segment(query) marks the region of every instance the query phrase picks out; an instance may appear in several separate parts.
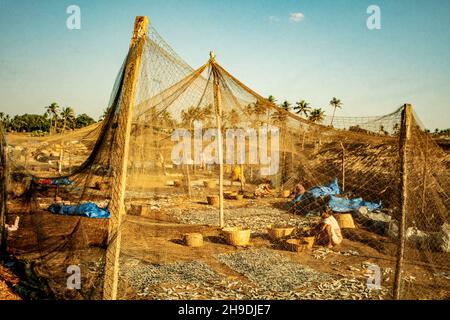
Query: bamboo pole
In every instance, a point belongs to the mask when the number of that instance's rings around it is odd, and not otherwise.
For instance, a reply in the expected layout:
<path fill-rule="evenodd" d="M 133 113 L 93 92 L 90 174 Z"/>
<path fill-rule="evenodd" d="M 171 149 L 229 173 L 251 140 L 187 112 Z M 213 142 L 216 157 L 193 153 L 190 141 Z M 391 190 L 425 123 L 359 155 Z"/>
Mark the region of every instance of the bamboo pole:
<path fill-rule="evenodd" d="M 219 169 L 219 225 L 222 229 L 224 226 L 224 209 L 223 186 L 224 171 L 223 164 L 223 154 L 222 131 L 222 107 L 221 102 L 220 81 L 218 71 L 215 66 L 215 58 L 214 53 L 212 50 L 210 53 L 210 62 L 213 74 L 213 88 L 216 118 L 217 130 L 218 151 Z"/>
<path fill-rule="evenodd" d="M 138 75 L 141 57 L 148 27 L 148 22 L 147 17 L 139 16 L 135 20 L 134 29 L 130 45 L 129 55 L 126 63 L 123 84 L 120 92 L 122 95 L 118 117 L 114 145 L 115 154 L 112 155 L 112 168 L 113 172 L 111 184 L 112 192 L 111 201 L 109 206 L 110 216 L 108 238 L 103 296 L 104 300 L 116 300 L 117 294 L 121 237 L 121 228 L 122 218 L 125 213 L 125 203 L 124 205 L 130 139 L 132 114 L 134 107 L 134 102 Z"/>
<path fill-rule="evenodd" d="M 7 175 L 8 175 L 6 158 L 7 146 L 2 125 L 0 122 L 0 201 L 1 199 L 0 208 L 0 252 L 5 252 L 7 247 L 7 233 L 6 226 L 7 204 Z"/>
<path fill-rule="evenodd" d="M 400 218 L 399 227 L 397 257 L 394 281 L 393 296 L 395 300 L 399 300 L 401 295 L 401 286 L 403 261 L 404 257 L 406 221 L 408 194 L 407 186 L 408 180 L 408 171 L 407 154 L 409 147 L 409 142 L 411 134 L 412 115 L 411 104 L 405 104 L 403 108 L 401 120 L 401 127 L 399 144 L 400 160 L 400 172 L 401 176 L 400 193 L 401 214 Z"/>
<path fill-rule="evenodd" d="M 340 143 L 342 150 L 342 182 L 342 192 L 345 192 L 345 154 L 345 150 L 344 146 L 342 142 L 340 142 Z"/>
<path fill-rule="evenodd" d="M 429 137 L 427 134 L 426 139 L 424 155 L 423 175 L 422 195 L 421 213 L 423 217 L 425 213 L 425 201 L 426 193 L 427 179 L 428 151 L 428 141 Z"/>
<path fill-rule="evenodd" d="M 191 182 L 189 168 L 189 164 L 185 164 L 185 182 L 187 189 L 188 193 L 188 197 L 190 198 L 192 197 L 191 186 Z"/>

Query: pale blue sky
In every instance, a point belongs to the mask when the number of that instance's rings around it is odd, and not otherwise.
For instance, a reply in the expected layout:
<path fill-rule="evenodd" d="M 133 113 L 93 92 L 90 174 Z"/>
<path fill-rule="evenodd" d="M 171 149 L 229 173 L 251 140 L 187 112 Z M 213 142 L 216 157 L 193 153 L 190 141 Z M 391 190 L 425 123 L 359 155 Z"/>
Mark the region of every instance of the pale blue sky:
<path fill-rule="evenodd" d="M 336 115 L 349 116 L 378 115 L 391 112 L 405 102 L 411 103 L 427 128 L 450 127 L 450 1 L 446 0 L 314 0 L 304 1 L 282 0 L 240 0 L 216 1 L 212 0 L 120 1 L 93 0 L 89 1 L 71 0 L 22 1 L 0 0 L 0 110 L 11 114 L 24 113 L 42 113 L 45 106 L 54 101 L 63 106 L 73 106 L 78 113 L 86 112 L 98 118 L 107 104 L 115 77 L 126 54 L 135 15 L 145 15 L 169 44 L 194 68 L 207 61 L 210 50 L 215 50 L 218 62 L 243 82 L 264 96 L 273 95 L 280 100 L 286 98 L 292 102 L 302 99 L 309 101 L 315 107 L 322 107 L 329 115 L 332 110 L 327 104 L 331 97 L 338 96 L 345 105 Z M 371 3 L 381 7 L 381 30 L 368 30 L 366 26 L 367 8 Z M 73 4 L 81 7 L 81 30 L 66 29 L 66 8 Z M 290 13 L 303 12 L 304 18 L 298 23 L 289 20 Z"/>

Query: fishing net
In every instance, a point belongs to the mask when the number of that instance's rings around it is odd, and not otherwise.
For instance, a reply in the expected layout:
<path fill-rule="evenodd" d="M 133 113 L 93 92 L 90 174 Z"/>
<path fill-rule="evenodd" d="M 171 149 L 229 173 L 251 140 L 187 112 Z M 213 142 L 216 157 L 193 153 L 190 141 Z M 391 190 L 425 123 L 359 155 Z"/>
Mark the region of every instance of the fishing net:
<path fill-rule="evenodd" d="M 19 216 L 18 229 L 7 232 L 7 251 L 15 260 L 16 267 L 27 273 L 26 288 L 41 290 L 46 297 L 69 299 L 100 299 L 114 287 L 114 266 L 118 266 L 118 298 L 174 299 L 219 298 L 392 298 L 397 262 L 401 257 L 400 298 L 448 298 L 449 202 L 449 157 L 424 130 L 414 114 L 407 139 L 402 134 L 402 116 L 406 109 L 402 106 L 389 115 L 369 117 L 320 117 L 313 122 L 266 99 L 239 81 L 218 63 L 213 54 L 199 69 L 193 69 L 177 55 L 151 26 L 146 37 L 132 45 L 116 80 L 105 119 L 86 128 L 43 137 L 31 137 L 15 134 L 2 135 L 2 171 L 8 190 L 2 185 L 2 194 L 8 197 L 5 220 L 10 227 Z M 341 224 L 345 240 L 340 249 L 331 252 L 317 247 L 308 253 L 288 253 L 284 241 L 267 239 L 267 228 L 280 225 L 297 227 L 288 237 L 297 239 L 320 221 L 320 214 L 330 206 Z M 238 227 L 251 230 L 253 254 L 237 259 L 231 252 L 238 249 L 225 243 L 221 235 L 221 227 Z M 309 254 L 316 259 L 326 259 L 320 273 L 299 267 L 302 255 Z M 381 286 L 367 292 L 365 269 L 368 264 L 378 276 Z M 203 234 L 204 246 L 197 248 L 186 246 L 182 238 L 193 233 Z M 348 295 L 323 295 L 318 288 L 333 290 L 332 284 L 348 287 Z M 126 158 L 125 190 L 118 190 L 122 155 Z M 291 281 L 292 273 L 313 280 L 305 288 Z M 262 288 L 255 270 L 261 270 L 266 285 Z M 123 143 L 128 131 L 123 129 L 128 118 L 130 122 L 128 144 Z M 73 281 L 78 269 L 81 276 L 81 288 Z M 306 191 L 303 195 L 294 192 L 300 183 Z M 354 266 L 349 271 L 345 262 L 349 255 Z M 221 181 L 223 188 L 223 207 L 219 203 Z M 124 111 L 130 103 L 132 113 L 126 118 Z M 273 253 L 258 250 L 263 247 L 278 250 Z M 404 230 L 402 247 L 398 231 Z M 287 256 L 291 262 L 276 264 Z M 402 207 L 407 216 L 402 226 Z M 116 196 L 124 191 L 122 204 Z M 134 71 L 137 80 L 131 86 Z"/>

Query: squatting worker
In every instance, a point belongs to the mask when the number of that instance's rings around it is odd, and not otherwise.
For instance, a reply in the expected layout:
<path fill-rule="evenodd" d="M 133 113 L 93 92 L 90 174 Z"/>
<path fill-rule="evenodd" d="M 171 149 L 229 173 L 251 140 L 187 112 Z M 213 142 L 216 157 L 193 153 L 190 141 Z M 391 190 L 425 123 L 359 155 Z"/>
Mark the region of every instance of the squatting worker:
<path fill-rule="evenodd" d="M 324 209 L 321 214 L 322 220 L 321 224 L 318 227 L 318 231 L 316 235 L 316 239 L 315 242 L 320 245 L 323 245 L 330 248 L 341 243 L 343 239 L 340 227 L 336 219 L 332 216 L 331 211 L 328 207 L 325 211 Z"/>
<path fill-rule="evenodd" d="M 296 198 L 300 195 L 303 195 L 306 191 L 304 187 L 301 183 L 297 183 L 299 184 L 296 184 L 291 194 L 292 196 L 293 194 L 295 199 Z"/>

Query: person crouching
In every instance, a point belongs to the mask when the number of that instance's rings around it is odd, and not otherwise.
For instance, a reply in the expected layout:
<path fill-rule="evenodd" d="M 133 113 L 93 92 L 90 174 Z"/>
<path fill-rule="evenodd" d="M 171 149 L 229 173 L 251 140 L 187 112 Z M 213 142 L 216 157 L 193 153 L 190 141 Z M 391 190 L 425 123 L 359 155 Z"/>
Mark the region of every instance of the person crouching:
<path fill-rule="evenodd" d="M 316 236 L 315 243 L 317 244 L 326 246 L 327 248 L 331 248 L 334 246 L 341 244 L 343 239 L 340 226 L 337 221 L 331 213 L 331 210 L 328 208 L 321 213 L 322 221 L 318 226 Z"/>

